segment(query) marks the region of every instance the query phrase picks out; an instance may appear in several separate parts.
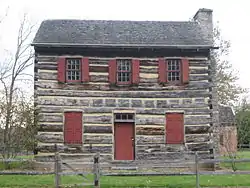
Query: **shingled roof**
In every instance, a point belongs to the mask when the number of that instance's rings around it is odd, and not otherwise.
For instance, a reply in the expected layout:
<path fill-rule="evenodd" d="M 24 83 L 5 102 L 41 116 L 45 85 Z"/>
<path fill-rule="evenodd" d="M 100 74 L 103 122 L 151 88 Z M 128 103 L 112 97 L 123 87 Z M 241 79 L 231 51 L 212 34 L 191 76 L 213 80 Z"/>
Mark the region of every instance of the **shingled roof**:
<path fill-rule="evenodd" d="M 126 21 L 104 20 L 46 20 L 42 22 L 33 42 L 34 47 L 39 45 L 46 46 L 98 46 L 151 46 L 178 46 L 182 47 L 189 46 L 212 47 L 209 41 L 198 23 L 194 21 L 179 22 L 151 21 Z"/>

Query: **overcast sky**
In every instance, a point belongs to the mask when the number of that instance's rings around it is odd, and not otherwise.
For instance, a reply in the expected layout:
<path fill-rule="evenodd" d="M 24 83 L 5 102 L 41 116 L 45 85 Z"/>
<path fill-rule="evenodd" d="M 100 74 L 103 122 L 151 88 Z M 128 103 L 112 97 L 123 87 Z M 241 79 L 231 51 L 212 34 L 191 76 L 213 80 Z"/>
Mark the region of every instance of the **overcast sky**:
<path fill-rule="evenodd" d="M 235 69 L 238 70 L 240 78 L 239 83 L 246 88 L 250 88 L 250 71 L 249 49 L 250 40 L 249 33 L 250 33 L 249 24 L 250 13 L 249 8 L 249 2 L 246 0 L 205 0 L 151 0 L 127 0 L 123 1 L 113 0 L 72 0 L 68 1 L 58 0 L 44 0 L 40 1 L 28 0 L 0 0 L 0 15 L 4 14 L 5 10 L 9 7 L 8 12 L 8 16 L 5 20 L 3 26 L 0 26 L 0 50 L 7 49 L 11 51 L 15 48 L 16 31 L 21 17 L 24 12 L 28 13 L 31 21 L 37 24 L 37 28 L 42 20 L 49 19 L 102 19 L 125 20 L 157 20 L 172 21 L 188 20 L 193 17 L 193 16 L 199 8 L 208 8 L 213 9 L 214 22 L 220 21 L 223 37 L 231 41 L 232 45 L 230 59 Z"/>

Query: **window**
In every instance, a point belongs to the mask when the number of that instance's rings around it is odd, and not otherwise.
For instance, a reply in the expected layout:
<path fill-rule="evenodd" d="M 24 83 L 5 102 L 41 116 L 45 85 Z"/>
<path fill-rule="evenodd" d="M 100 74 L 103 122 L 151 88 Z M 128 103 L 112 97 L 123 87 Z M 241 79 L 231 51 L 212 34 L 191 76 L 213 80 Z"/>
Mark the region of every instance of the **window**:
<path fill-rule="evenodd" d="M 117 122 L 134 122 L 134 114 L 132 113 L 127 113 L 129 114 L 125 113 L 117 113 L 116 115 L 115 113 L 114 119 L 115 117 L 114 121 Z"/>
<path fill-rule="evenodd" d="M 167 81 L 170 82 L 180 82 L 181 78 L 181 65 L 180 60 L 167 60 Z"/>
<path fill-rule="evenodd" d="M 159 58 L 158 63 L 159 67 L 158 68 L 159 79 L 159 83 L 165 84 L 163 83 L 178 84 L 188 84 L 189 82 L 189 60 L 185 58 L 179 59 L 171 59 Z"/>
<path fill-rule="evenodd" d="M 81 59 L 67 59 L 66 66 L 66 77 L 68 81 L 80 81 L 81 77 Z"/>
<path fill-rule="evenodd" d="M 118 60 L 117 63 L 117 81 L 118 83 L 127 84 L 131 83 L 131 71 L 132 73 L 131 65 L 131 61 L 129 60 Z"/>
<path fill-rule="evenodd" d="M 80 83 L 89 82 L 89 59 L 88 57 L 76 58 L 67 58 L 63 56 L 62 56 L 57 59 L 57 69 L 58 75 L 57 79 L 59 83 L 65 83 L 70 82 L 68 83 L 75 82 Z"/>

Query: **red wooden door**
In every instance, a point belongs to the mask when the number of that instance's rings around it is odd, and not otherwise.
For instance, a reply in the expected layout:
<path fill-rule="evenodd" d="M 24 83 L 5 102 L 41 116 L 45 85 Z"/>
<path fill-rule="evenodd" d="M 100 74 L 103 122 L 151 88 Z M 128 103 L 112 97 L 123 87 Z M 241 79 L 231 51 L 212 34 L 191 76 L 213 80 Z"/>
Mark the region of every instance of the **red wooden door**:
<path fill-rule="evenodd" d="M 82 144 L 82 112 L 65 112 L 64 132 L 64 143 L 67 144 Z"/>
<path fill-rule="evenodd" d="M 134 123 L 115 123 L 114 131 L 115 141 L 115 160 L 134 160 Z"/>
<path fill-rule="evenodd" d="M 166 115 L 166 143 L 169 144 L 180 144 L 184 143 L 184 118 L 182 113 L 170 113 Z"/>

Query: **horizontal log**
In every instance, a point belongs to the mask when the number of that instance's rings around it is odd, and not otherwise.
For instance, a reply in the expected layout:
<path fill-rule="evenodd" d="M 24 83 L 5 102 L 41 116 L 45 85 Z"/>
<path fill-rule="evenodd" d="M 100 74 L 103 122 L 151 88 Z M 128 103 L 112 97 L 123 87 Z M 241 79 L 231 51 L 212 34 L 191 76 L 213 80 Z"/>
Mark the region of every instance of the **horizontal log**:
<path fill-rule="evenodd" d="M 51 98 L 38 98 L 36 102 L 37 102 L 38 105 L 51 105 L 52 109 L 54 106 L 54 105 L 59 106 L 78 106 L 82 107 L 89 106 L 89 103 L 92 101 L 86 98 L 81 99 L 79 98 L 68 98 L 52 97 L 54 98 L 49 99 Z"/>
<path fill-rule="evenodd" d="M 190 74 L 189 76 L 189 80 L 192 81 L 198 81 L 209 80 L 210 78 L 210 76 L 206 75 L 199 75 L 195 74 L 197 75 Z"/>
<path fill-rule="evenodd" d="M 153 91 L 153 92 L 146 90 L 145 92 L 143 91 L 132 91 L 128 92 L 120 91 L 99 91 L 101 92 L 95 91 L 88 91 L 84 90 L 84 91 L 73 90 L 69 90 L 49 89 L 41 89 L 43 90 L 38 89 L 37 91 L 37 95 L 42 96 L 58 96 L 79 97 L 110 97 L 131 98 L 187 98 L 204 97 L 208 97 L 212 94 L 206 90 L 188 90 L 168 91 Z"/>
<path fill-rule="evenodd" d="M 139 77 L 139 85 L 143 83 L 156 83 L 157 85 L 158 81 L 158 78 L 147 78 Z"/>
<path fill-rule="evenodd" d="M 39 80 L 35 82 L 35 86 L 39 89 L 39 88 L 46 89 L 56 89 L 73 90 L 106 90 L 110 90 L 110 85 L 108 83 L 104 84 L 104 83 L 95 84 L 90 82 L 84 83 L 81 82 L 77 83 L 67 83 L 49 82 L 47 81 L 45 82 L 41 80 Z"/>
<path fill-rule="evenodd" d="M 108 66 L 89 66 L 89 72 L 109 72 Z"/>
<path fill-rule="evenodd" d="M 58 58 L 57 56 L 42 56 L 38 55 L 37 57 L 36 55 L 36 59 L 39 63 L 40 61 L 43 62 L 56 62 Z"/>
<path fill-rule="evenodd" d="M 89 63 L 93 65 L 108 65 L 108 63 L 110 59 L 106 58 L 101 58 L 95 57 L 97 58 L 93 57 L 89 57 Z"/>
<path fill-rule="evenodd" d="M 62 114 L 58 115 L 60 114 L 40 114 L 40 116 L 39 121 L 42 122 L 63 122 L 63 112 Z"/>
<path fill-rule="evenodd" d="M 136 127 L 136 135 L 165 135 L 165 127 Z"/>
<path fill-rule="evenodd" d="M 163 115 L 160 117 L 157 116 L 155 117 L 151 115 L 152 116 L 143 116 L 137 115 L 136 120 L 135 118 L 136 124 L 145 125 L 149 125 L 147 124 L 154 125 L 164 125 L 165 123 L 165 116 Z M 113 116 L 111 115 L 100 115 L 96 114 L 95 116 L 87 116 L 89 115 L 83 116 L 83 121 L 84 123 L 101 124 L 109 124 L 113 122 Z M 185 117 L 185 124 L 188 125 L 194 125 L 207 124 L 212 122 L 212 121 L 211 117 L 201 116 L 189 116 Z M 61 114 L 56 114 L 50 113 L 52 114 L 40 114 L 41 116 L 39 120 L 41 122 L 63 122 L 63 113 Z"/>
<path fill-rule="evenodd" d="M 156 59 L 154 60 L 140 60 L 140 66 L 158 66 L 158 60 Z"/>
<path fill-rule="evenodd" d="M 56 81 L 57 79 L 57 72 L 38 72 L 40 73 L 36 73 L 35 77 L 39 78 L 37 79 L 48 80 L 52 80 Z"/>
<path fill-rule="evenodd" d="M 51 101 L 47 101 L 48 105 L 46 103 L 45 105 L 40 103 L 39 104 L 37 107 L 41 113 L 62 113 L 66 106 L 67 108 L 67 109 L 78 110 L 82 110 L 84 114 L 85 113 L 112 113 L 112 112 L 114 109 L 114 108 L 106 107 L 90 107 L 74 106 L 70 106 L 67 104 L 65 104 L 65 106 L 55 106 L 59 104 L 55 103 L 53 103 L 53 100 L 49 100 Z M 166 108 L 144 108 L 144 106 L 142 106 L 139 108 L 133 107 L 134 111 L 135 109 L 136 114 L 140 114 L 157 115 L 164 115 L 166 111 Z M 184 111 L 185 115 L 209 115 L 211 112 L 211 110 L 207 108 L 188 108 L 182 107 L 184 108 L 179 108 L 175 110 Z M 115 108 L 115 111 L 116 110 L 126 110 L 129 108 Z M 195 107 L 195 104 L 193 104 L 193 107 Z"/>
<path fill-rule="evenodd" d="M 142 152 L 137 154 L 137 160 L 180 160 L 185 158 L 185 154 L 180 152 L 158 152 L 148 153 Z"/>
<path fill-rule="evenodd" d="M 43 65 L 57 65 L 57 62 L 55 61 L 39 61 L 37 62 L 36 63 L 36 64 Z"/>
<path fill-rule="evenodd" d="M 205 68 L 203 69 L 190 69 L 189 73 L 192 74 L 208 74 L 209 73 L 209 69 Z"/>
<path fill-rule="evenodd" d="M 112 138 L 113 140 L 113 135 L 111 134 L 103 134 L 95 135 L 94 133 L 92 134 L 83 134 L 84 140 L 84 144 L 111 144 L 113 143 Z"/>
<path fill-rule="evenodd" d="M 35 85 L 37 88 L 48 89 L 55 89 L 76 90 L 101 90 L 108 91 L 112 90 L 117 91 L 123 90 L 121 91 L 144 90 L 155 90 L 153 91 L 162 90 L 201 90 L 208 89 L 213 86 L 212 83 L 211 83 L 204 81 L 196 82 L 198 81 L 192 82 L 191 82 L 187 85 L 176 85 L 166 84 L 163 86 L 156 82 L 157 83 L 145 83 L 141 82 L 136 86 L 130 85 L 132 86 L 122 87 L 118 87 L 112 86 L 108 83 L 99 82 L 99 83 L 90 82 L 86 83 L 78 82 L 80 83 L 66 83 L 64 84 L 56 82 L 52 82 L 40 80 L 36 81 L 35 80 Z"/>
<path fill-rule="evenodd" d="M 156 135 L 150 136 L 152 135 L 148 136 L 150 135 L 136 135 L 136 143 L 137 145 L 144 144 L 160 143 L 164 143 L 164 137 L 165 139 L 164 135 Z"/>
<path fill-rule="evenodd" d="M 114 121 L 111 120 L 113 120 L 113 116 L 111 115 L 103 115 L 87 116 L 87 115 L 83 117 L 83 122 L 85 123 L 100 124 L 110 124 Z"/>
<path fill-rule="evenodd" d="M 62 132 L 63 130 L 63 126 L 62 122 L 60 123 L 52 124 L 45 122 L 41 122 L 43 123 L 40 123 L 38 127 L 38 131 L 54 132 Z"/>
<path fill-rule="evenodd" d="M 152 143 L 151 144 L 137 145 L 136 148 L 137 153 L 145 153 L 145 154 L 149 153 L 162 152 L 181 152 L 185 151 L 185 146 L 183 145 L 172 145 Z"/>
<path fill-rule="evenodd" d="M 36 137 L 39 142 L 46 143 L 63 143 L 64 138 L 63 136 L 63 132 L 40 132 Z"/>
<path fill-rule="evenodd" d="M 200 134 L 202 135 L 196 134 L 190 134 L 185 136 L 186 142 L 187 143 L 195 143 L 204 142 L 208 142 L 210 140 L 210 136 L 206 134 Z"/>
<path fill-rule="evenodd" d="M 91 75 L 90 76 L 90 81 L 93 82 L 107 82 L 108 84 L 108 76 L 104 75 L 103 76 L 97 75 L 93 75 L 95 74 Z"/>
<path fill-rule="evenodd" d="M 188 150 L 193 151 L 210 151 L 208 150 L 212 149 L 212 145 L 209 143 L 193 143 L 191 144 L 187 143 L 186 145 Z"/>
<path fill-rule="evenodd" d="M 112 145 L 102 145 L 104 146 L 98 145 L 86 145 L 78 146 L 62 145 L 64 144 L 60 145 L 58 143 L 57 148 L 58 151 L 62 151 L 65 153 L 95 153 L 99 152 L 102 153 L 112 153 Z M 56 150 L 54 144 L 46 144 L 38 143 L 38 144 L 37 148 L 39 152 L 48 152 L 48 153 L 52 152 L 56 152 Z"/>
<path fill-rule="evenodd" d="M 185 126 L 185 133 L 188 134 L 205 134 L 210 132 L 210 128 L 212 127 L 206 125 L 206 126 L 199 125 L 197 126 Z"/>
<path fill-rule="evenodd" d="M 103 126 L 105 125 L 100 126 L 90 125 L 84 125 L 84 133 L 110 133 L 114 132 L 112 130 L 112 125 L 110 124 L 111 125 Z"/>
<path fill-rule="evenodd" d="M 136 124 L 145 125 L 149 125 L 147 124 L 154 125 L 164 125 L 165 121 L 165 116 L 158 117 L 146 116 L 141 116 L 137 115 L 135 120 L 136 122 Z"/>
<path fill-rule="evenodd" d="M 185 124 L 188 125 L 194 125 L 207 124 L 212 123 L 212 118 L 210 117 L 199 115 L 195 116 L 191 116 L 185 117 Z"/>
<path fill-rule="evenodd" d="M 209 65 L 208 61 L 207 61 L 201 60 L 203 61 L 189 61 L 189 66 L 192 67 L 207 67 Z"/>
<path fill-rule="evenodd" d="M 49 63 L 45 64 L 35 64 L 35 68 L 37 68 L 41 70 L 57 70 L 57 64 L 52 64 Z"/>
<path fill-rule="evenodd" d="M 157 83 L 139 83 L 137 90 L 146 90 L 144 89 L 153 90 L 186 90 L 200 90 L 208 89 L 213 86 L 212 83 L 206 81 L 202 81 L 198 82 L 199 81 L 191 82 L 190 80 L 189 84 L 185 85 L 177 85 L 167 84 L 169 83 L 164 84 L 164 86 L 156 82 Z"/>
<path fill-rule="evenodd" d="M 154 74 L 158 73 L 158 66 L 152 66 L 149 68 L 145 68 L 148 66 L 140 66 L 140 73 L 145 73 Z"/>

